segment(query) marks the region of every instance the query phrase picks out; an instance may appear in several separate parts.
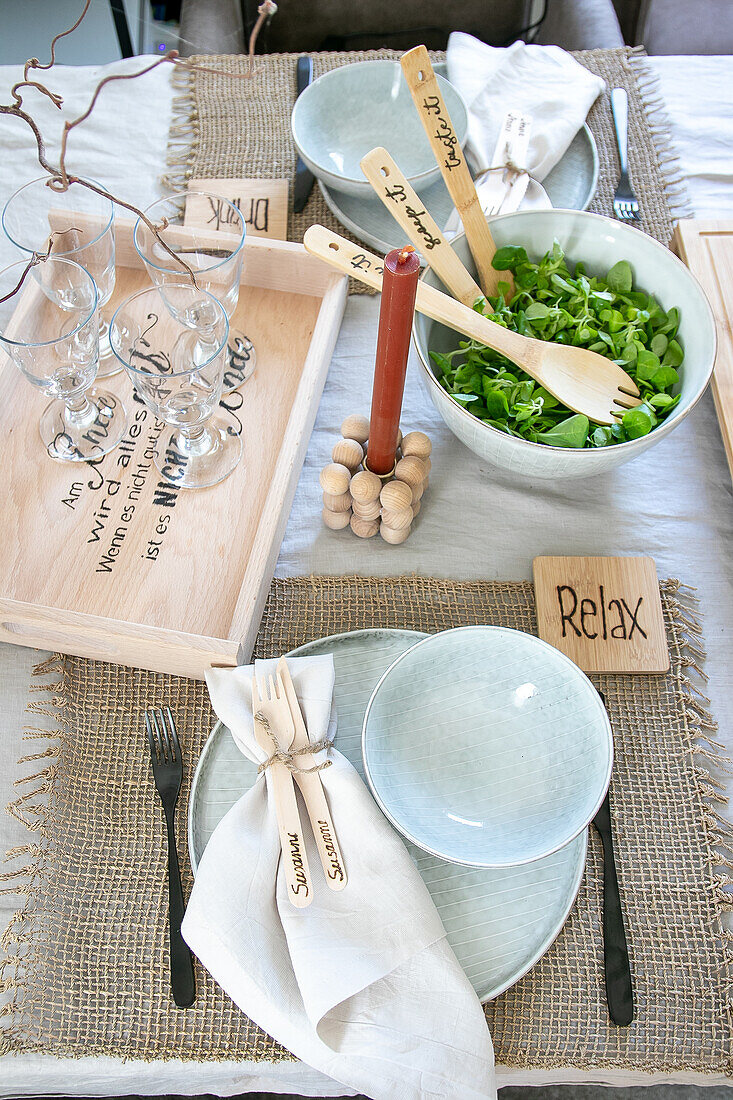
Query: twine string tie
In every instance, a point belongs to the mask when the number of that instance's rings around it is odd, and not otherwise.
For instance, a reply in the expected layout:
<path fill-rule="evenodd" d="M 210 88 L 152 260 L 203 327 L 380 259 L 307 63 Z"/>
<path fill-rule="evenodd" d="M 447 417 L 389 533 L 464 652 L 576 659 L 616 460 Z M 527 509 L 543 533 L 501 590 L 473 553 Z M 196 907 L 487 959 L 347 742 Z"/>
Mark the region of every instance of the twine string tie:
<path fill-rule="evenodd" d="M 325 750 L 327 754 L 333 745 L 333 740 L 326 737 L 295 750 L 285 749 L 281 746 L 265 715 L 258 711 L 254 719 L 260 723 L 273 743 L 274 750 L 268 759 L 259 765 L 257 770 L 259 774 L 265 771 L 275 763 L 281 763 L 292 773 L 298 773 L 302 774 L 319 772 L 332 765 L 332 761 L 328 759 L 310 767 L 301 767 L 297 762 L 297 758 L 307 755 L 311 756 Z"/>

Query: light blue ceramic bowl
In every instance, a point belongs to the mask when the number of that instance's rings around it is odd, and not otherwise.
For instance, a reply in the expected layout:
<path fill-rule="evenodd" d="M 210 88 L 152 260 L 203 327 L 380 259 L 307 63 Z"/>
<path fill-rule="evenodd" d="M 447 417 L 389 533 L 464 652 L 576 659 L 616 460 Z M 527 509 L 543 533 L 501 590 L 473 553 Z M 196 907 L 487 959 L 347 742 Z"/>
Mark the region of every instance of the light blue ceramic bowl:
<path fill-rule="evenodd" d="M 548 644 L 523 632 L 498 627 L 478 626 L 446 631 L 423 640 L 396 659 L 376 685 L 364 718 L 362 744 L 365 773 L 381 809 L 401 833 L 424 850 L 454 863 L 491 868 L 522 865 L 552 854 L 578 836 L 596 814 L 609 784 L 613 757 L 612 733 L 603 703 L 590 681 L 571 660 Z"/>
<path fill-rule="evenodd" d="M 297 98 L 291 117 L 292 134 L 299 155 L 312 172 L 330 188 L 359 197 L 369 197 L 374 194 L 360 167 L 361 158 L 374 147 L 385 146 L 417 192 L 422 191 L 439 177 L 439 169 L 398 62 L 375 60 L 340 67 L 319 77 Z M 438 76 L 438 81 L 460 144 L 464 144 L 467 132 L 467 111 L 461 96 L 445 78 Z"/>

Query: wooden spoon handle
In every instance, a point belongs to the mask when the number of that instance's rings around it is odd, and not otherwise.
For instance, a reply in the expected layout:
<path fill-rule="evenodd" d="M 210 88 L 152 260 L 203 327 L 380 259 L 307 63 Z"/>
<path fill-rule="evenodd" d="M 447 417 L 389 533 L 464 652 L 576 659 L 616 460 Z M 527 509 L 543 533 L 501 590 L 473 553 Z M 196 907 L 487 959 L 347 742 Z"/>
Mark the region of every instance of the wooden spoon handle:
<path fill-rule="evenodd" d="M 439 166 L 449 193 L 464 225 L 467 241 L 476 265 L 481 286 L 486 295 L 496 295 L 498 280 L 512 282 L 508 272 L 498 272 L 491 265 L 496 248 L 478 197 L 475 186 L 448 112 L 426 48 L 421 45 L 406 52 L 401 59 L 402 70 Z"/>
<path fill-rule="evenodd" d="M 543 385 L 544 381 L 539 375 L 539 342 L 523 336 L 499 325 L 440 291 L 419 281 L 416 299 L 417 311 L 505 355 Z M 377 256 L 322 226 L 314 225 L 306 231 L 303 241 L 306 250 L 343 273 L 351 276 L 380 292 L 382 287 L 383 260 Z"/>
<path fill-rule="evenodd" d="M 361 161 L 361 168 L 375 191 L 394 218 L 407 235 L 412 244 L 426 257 L 427 261 L 455 298 L 470 307 L 484 294 L 450 245 L 414 190 L 385 148 L 377 147 L 369 152 Z"/>

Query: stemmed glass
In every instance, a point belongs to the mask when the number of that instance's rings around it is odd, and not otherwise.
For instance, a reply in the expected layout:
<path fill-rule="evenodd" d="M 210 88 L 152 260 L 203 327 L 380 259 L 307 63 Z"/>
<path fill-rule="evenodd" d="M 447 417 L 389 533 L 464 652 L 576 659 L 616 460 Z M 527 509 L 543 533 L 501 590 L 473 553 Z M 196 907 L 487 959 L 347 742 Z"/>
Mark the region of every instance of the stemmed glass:
<path fill-rule="evenodd" d="M 19 249 L 28 254 L 48 251 L 50 236 L 52 232 L 51 253 L 69 258 L 87 269 L 97 285 L 100 329 L 100 354 L 99 377 L 109 377 L 121 369 L 109 345 L 109 323 L 102 317 L 101 308 L 110 300 L 115 284 L 115 256 L 114 207 L 111 200 L 79 184 L 72 183 L 66 191 L 60 192 L 49 186 L 49 176 L 44 176 L 23 186 L 9 198 L 2 213 L 2 224 L 6 235 Z"/>
<path fill-rule="evenodd" d="M 172 283 L 138 292 L 124 301 L 112 318 L 110 336 L 113 350 L 125 367 L 138 395 L 156 416 L 174 428 L 155 458 L 157 468 L 167 480 L 182 488 L 200 488 L 217 484 L 231 473 L 241 459 L 242 442 L 233 425 L 215 411 L 221 396 L 224 371 L 226 366 L 229 328 L 226 312 L 220 302 L 210 294 L 194 287 L 190 283 Z"/>
<path fill-rule="evenodd" d="M 197 286 L 221 301 L 230 322 L 238 303 L 246 226 L 241 211 L 232 203 L 221 196 L 199 191 L 185 191 L 158 200 L 145 210 L 145 214 L 152 224 L 166 226 L 158 232 L 165 243 L 195 274 Z M 160 288 L 171 283 L 177 284 L 188 277 L 185 269 L 164 249 L 159 241 L 142 220 L 138 218 L 134 233 L 134 243 L 153 283 Z M 224 374 L 223 391 L 230 392 L 242 385 L 253 373 L 256 356 L 253 344 L 245 334 L 230 330 L 228 360 Z M 194 205 L 208 214 L 207 225 L 191 224 L 186 216 Z"/>
<path fill-rule="evenodd" d="M 32 384 L 53 399 L 40 418 L 41 437 L 51 458 L 74 461 L 96 460 L 113 449 L 124 435 L 128 416 L 122 401 L 113 394 L 90 389 L 97 374 L 99 354 L 98 298 L 94 281 L 86 270 L 70 259 L 53 256 L 28 269 L 18 292 L 0 303 L 0 350 L 4 350 Z M 0 299 L 6 298 L 17 285 L 28 267 L 28 261 L 20 261 L 0 272 Z"/>

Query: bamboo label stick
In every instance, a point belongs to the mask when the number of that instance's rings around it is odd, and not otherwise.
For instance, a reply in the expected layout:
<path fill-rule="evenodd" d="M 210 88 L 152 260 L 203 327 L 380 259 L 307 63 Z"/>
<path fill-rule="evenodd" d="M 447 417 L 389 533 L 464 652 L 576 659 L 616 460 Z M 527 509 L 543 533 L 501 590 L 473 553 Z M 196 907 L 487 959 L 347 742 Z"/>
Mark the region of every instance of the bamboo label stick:
<path fill-rule="evenodd" d="M 420 45 L 402 55 L 401 65 L 414 102 L 434 152 L 449 193 L 462 221 L 484 294 L 496 296 L 499 281 L 512 282 L 511 273 L 495 271 L 491 263 L 496 248 L 478 197 L 475 186 L 448 112 L 426 48 Z"/>
<path fill-rule="evenodd" d="M 440 229 L 394 161 L 384 148 L 378 147 L 369 152 L 360 162 L 363 172 L 384 204 L 415 246 L 423 252 L 427 261 L 451 293 L 464 304 L 473 307 L 476 300 L 483 297 L 482 291 L 443 235 Z"/>

